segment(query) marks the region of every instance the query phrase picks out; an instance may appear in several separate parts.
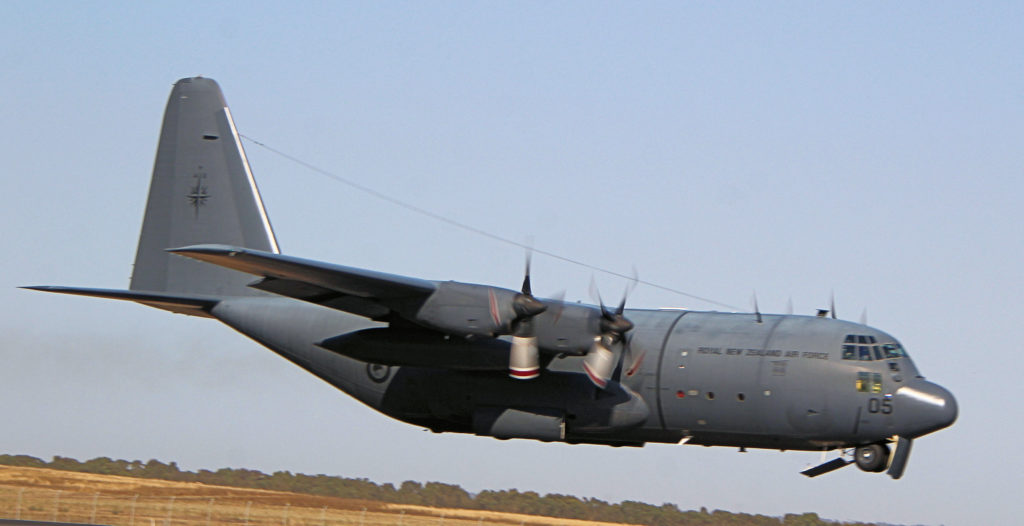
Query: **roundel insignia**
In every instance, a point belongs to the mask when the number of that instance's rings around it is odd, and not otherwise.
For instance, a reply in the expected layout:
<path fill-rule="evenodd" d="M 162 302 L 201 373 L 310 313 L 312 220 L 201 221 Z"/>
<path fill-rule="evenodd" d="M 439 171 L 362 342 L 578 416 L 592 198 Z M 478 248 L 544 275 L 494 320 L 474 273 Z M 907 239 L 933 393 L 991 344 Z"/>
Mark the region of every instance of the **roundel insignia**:
<path fill-rule="evenodd" d="M 367 374 L 370 379 L 376 383 L 383 383 L 390 377 L 390 366 L 370 363 L 371 364 L 367 364 Z"/>

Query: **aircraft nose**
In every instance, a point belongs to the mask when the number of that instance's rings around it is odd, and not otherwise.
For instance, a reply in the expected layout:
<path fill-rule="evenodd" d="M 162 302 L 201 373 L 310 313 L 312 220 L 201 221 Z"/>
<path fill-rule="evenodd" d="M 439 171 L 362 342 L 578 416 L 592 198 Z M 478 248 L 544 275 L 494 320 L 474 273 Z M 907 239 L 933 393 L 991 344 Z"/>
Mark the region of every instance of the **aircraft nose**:
<path fill-rule="evenodd" d="M 958 406 L 952 393 L 943 387 L 928 381 L 922 380 L 899 388 L 895 394 L 896 400 L 895 405 L 901 414 L 901 418 L 904 422 L 905 432 L 900 434 L 913 438 L 918 437 L 948 427 L 954 423 L 958 415 Z"/>

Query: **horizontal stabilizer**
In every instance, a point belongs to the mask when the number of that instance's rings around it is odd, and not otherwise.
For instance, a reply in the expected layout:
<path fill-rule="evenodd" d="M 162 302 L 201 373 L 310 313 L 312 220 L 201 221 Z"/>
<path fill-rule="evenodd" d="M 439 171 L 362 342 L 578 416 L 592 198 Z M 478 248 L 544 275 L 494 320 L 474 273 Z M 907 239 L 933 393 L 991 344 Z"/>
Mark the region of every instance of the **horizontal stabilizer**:
<path fill-rule="evenodd" d="M 850 464 L 852 462 L 843 458 L 837 458 L 830 461 L 803 471 L 800 473 L 808 477 L 814 477 L 834 471 Z"/>
<path fill-rule="evenodd" d="M 327 263 L 262 251 L 231 246 L 206 244 L 167 250 L 171 253 L 266 278 L 252 287 L 375 318 L 379 317 L 383 312 L 374 312 L 369 303 L 379 304 L 388 309 L 393 309 L 397 305 L 408 308 L 421 303 L 437 289 L 436 283 L 430 281 Z M 345 302 L 339 302 L 340 295 L 368 300 L 347 309 Z"/>
<path fill-rule="evenodd" d="M 184 296 L 167 293 L 136 291 L 115 289 L 82 288 L 76 287 L 54 286 L 28 286 L 20 288 L 40 291 L 132 301 L 149 306 L 182 314 L 205 317 L 212 317 L 208 312 L 219 302 L 217 298 L 194 295 L 190 296 Z"/>

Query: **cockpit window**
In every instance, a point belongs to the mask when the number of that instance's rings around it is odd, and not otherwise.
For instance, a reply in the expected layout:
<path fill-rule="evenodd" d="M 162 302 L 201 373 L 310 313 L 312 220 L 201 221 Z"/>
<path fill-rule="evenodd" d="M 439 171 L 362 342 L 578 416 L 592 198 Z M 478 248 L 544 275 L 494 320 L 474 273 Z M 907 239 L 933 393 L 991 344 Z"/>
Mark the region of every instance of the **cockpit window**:
<path fill-rule="evenodd" d="M 875 336 L 869 335 L 857 335 L 851 334 L 845 336 L 842 348 L 842 359 L 846 360 L 865 361 L 870 361 L 892 359 L 906 357 L 907 354 L 900 344 L 895 342 L 891 343 L 878 344 L 878 340 Z"/>
<path fill-rule="evenodd" d="M 897 358 L 907 356 L 901 345 L 897 343 L 893 344 L 886 344 L 882 346 L 885 353 L 885 358 Z"/>

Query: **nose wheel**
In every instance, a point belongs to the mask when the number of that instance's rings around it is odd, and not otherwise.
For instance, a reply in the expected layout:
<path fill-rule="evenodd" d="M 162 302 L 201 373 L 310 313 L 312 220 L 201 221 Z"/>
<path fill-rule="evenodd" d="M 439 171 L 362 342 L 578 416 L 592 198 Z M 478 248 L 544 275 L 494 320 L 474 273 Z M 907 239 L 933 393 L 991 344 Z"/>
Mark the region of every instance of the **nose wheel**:
<path fill-rule="evenodd" d="M 862 471 L 869 472 L 880 472 L 885 471 L 890 452 L 886 445 L 877 443 L 859 447 L 855 451 L 855 461 L 857 465 Z"/>

